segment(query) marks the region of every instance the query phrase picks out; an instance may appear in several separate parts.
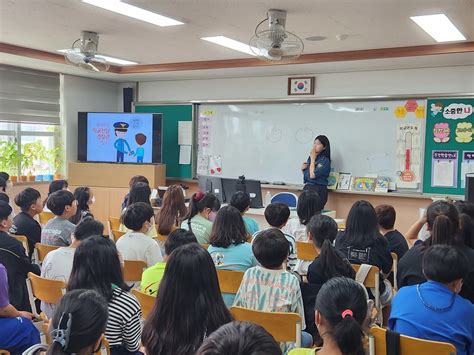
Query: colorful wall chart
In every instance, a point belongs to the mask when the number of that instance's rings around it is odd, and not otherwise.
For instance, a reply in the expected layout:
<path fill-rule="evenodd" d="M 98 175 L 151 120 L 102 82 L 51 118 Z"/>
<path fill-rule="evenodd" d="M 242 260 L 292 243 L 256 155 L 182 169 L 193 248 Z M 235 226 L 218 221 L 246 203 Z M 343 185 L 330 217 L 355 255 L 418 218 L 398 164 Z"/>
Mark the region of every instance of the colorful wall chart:
<path fill-rule="evenodd" d="M 473 111 L 474 98 L 452 98 L 448 99 L 427 99 L 426 122 L 425 155 L 424 166 L 423 192 L 456 195 L 464 195 L 465 173 L 474 172 L 474 140 L 473 133 L 474 115 Z"/>

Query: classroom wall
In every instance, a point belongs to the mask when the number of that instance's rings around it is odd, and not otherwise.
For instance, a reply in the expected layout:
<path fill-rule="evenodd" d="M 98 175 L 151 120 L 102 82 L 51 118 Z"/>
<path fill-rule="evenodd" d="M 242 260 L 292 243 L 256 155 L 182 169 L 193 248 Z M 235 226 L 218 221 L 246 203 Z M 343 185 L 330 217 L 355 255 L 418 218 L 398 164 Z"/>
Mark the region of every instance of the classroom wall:
<path fill-rule="evenodd" d="M 348 72 L 320 74 L 316 73 L 308 73 L 308 76 L 316 76 L 315 97 L 342 96 L 401 95 L 414 94 L 447 93 L 474 92 L 474 65 L 466 66 L 404 69 Z M 144 82 L 139 82 L 138 101 L 186 101 L 193 100 L 272 99 L 287 98 L 287 86 L 288 74 L 279 76 L 272 76 L 187 80 L 168 80 Z"/>
<path fill-rule="evenodd" d="M 80 77 L 69 75 L 61 75 L 61 114 L 62 138 L 65 143 L 65 148 L 66 168 L 68 162 L 77 161 L 77 113 L 81 111 L 116 112 L 122 112 L 122 102 L 117 94 L 118 92 L 119 83 Z"/>

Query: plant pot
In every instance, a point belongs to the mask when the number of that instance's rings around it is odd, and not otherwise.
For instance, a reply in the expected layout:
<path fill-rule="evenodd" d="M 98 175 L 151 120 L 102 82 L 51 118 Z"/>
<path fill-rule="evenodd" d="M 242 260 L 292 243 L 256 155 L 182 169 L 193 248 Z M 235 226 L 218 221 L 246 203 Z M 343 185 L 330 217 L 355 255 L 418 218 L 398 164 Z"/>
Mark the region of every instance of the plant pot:
<path fill-rule="evenodd" d="M 27 177 L 27 181 L 29 182 L 33 182 L 36 181 L 36 176 L 32 175 L 28 175 Z"/>
<path fill-rule="evenodd" d="M 43 180 L 44 181 L 53 181 L 54 177 L 54 175 L 52 174 L 46 174 L 48 175 L 44 175 Z"/>
<path fill-rule="evenodd" d="M 12 183 L 16 183 L 18 181 L 18 177 L 16 176 L 10 176 L 10 178 L 9 178 Z"/>
<path fill-rule="evenodd" d="M 19 182 L 27 182 L 27 178 L 29 177 L 25 176 L 19 176 Z"/>
<path fill-rule="evenodd" d="M 54 180 L 60 180 L 61 178 L 61 174 L 59 173 L 55 173 L 54 176 Z"/>
<path fill-rule="evenodd" d="M 43 181 L 44 175 L 37 175 L 36 177 L 36 181 Z"/>

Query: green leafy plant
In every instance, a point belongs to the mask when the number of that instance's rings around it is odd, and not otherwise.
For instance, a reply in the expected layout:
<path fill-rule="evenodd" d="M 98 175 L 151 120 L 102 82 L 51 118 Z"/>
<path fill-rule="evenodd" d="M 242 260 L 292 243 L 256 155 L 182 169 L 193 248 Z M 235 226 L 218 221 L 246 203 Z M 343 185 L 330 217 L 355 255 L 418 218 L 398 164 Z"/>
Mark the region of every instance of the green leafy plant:
<path fill-rule="evenodd" d="M 47 160 L 49 164 L 50 171 L 54 173 L 54 172 L 58 172 L 61 170 L 63 163 L 63 157 L 62 153 L 63 153 L 61 145 L 54 147 L 47 151 Z"/>
<path fill-rule="evenodd" d="M 23 144 L 22 147 L 23 156 L 22 163 L 22 168 L 23 174 L 25 171 L 29 175 L 33 175 L 34 171 L 41 168 L 41 163 L 47 159 L 47 153 L 45 148 L 41 141 L 35 141 L 35 142 Z"/>
<path fill-rule="evenodd" d="M 13 176 L 16 176 L 18 173 L 18 164 L 23 160 L 23 155 L 19 153 L 16 142 L 11 141 L 0 141 L 0 170 L 8 173 Z"/>

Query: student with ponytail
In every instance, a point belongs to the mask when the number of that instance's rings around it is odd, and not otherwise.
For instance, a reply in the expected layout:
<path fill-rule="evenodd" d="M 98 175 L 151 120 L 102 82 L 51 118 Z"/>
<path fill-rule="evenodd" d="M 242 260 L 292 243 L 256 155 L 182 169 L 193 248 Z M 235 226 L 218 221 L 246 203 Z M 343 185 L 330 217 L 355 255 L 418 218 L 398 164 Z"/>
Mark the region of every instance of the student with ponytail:
<path fill-rule="evenodd" d="M 91 290 L 78 289 L 73 291 L 67 292 L 61 299 L 57 307 L 49 328 L 51 335 L 52 343 L 50 347 L 43 345 L 36 345 L 30 348 L 22 354 L 26 355 L 42 354 L 51 355 L 73 354 L 82 355 L 89 355 L 99 350 L 105 332 L 108 315 L 107 304 L 105 300 L 98 292 Z"/>
<path fill-rule="evenodd" d="M 157 225 L 159 235 L 167 236 L 174 230 L 178 228 L 187 211 L 185 204 L 183 189 L 180 185 L 173 185 L 168 187 L 163 197 L 163 200 L 161 208 L 157 216 Z"/>
<path fill-rule="evenodd" d="M 193 194 L 189 204 L 188 213 L 181 225 L 181 228 L 192 231 L 200 244 L 209 244 L 209 241 L 212 229 L 213 222 L 220 207 L 220 202 L 214 194 L 210 193 L 204 193 L 200 191 Z"/>

